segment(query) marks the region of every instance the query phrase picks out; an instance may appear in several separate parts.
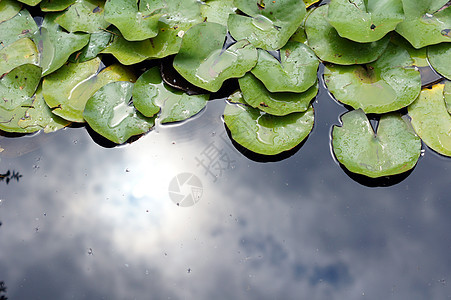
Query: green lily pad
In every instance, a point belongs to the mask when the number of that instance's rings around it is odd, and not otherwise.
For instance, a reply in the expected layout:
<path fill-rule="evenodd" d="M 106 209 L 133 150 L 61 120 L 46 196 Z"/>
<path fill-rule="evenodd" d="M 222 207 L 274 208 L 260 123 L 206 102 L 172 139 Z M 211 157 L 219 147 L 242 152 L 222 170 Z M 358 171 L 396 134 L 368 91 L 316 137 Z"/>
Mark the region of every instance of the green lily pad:
<path fill-rule="evenodd" d="M 35 44 L 28 38 L 23 38 L 16 41 L 4 48 L 0 50 L 0 76 L 6 73 L 19 66 L 26 64 L 33 64 L 38 65 L 39 59 L 37 50 Z"/>
<path fill-rule="evenodd" d="M 376 41 L 381 39 L 389 32 L 395 30 L 396 26 L 404 19 L 402 0 L 357 0 L 353 1 L 343 0 L 332 0 L 329 5 L 328 16 L 328 21 L 337 31 L 340 36 L 361 43 L 366 43 Z"/>
<path fill-rule="evenodd" d="M 411 121 L 413 127 L 417 133 L 425 143 L 427 145 L 435 151 L 443 155 L 451 156 L 451 117 L 445 103 L 445 96 L 447 97 L 446 104 L 451 102 L 450 88 L 451 84 L 447 81 L 446 86 L 447 93 L 445 93 L 445 84 L 441 83 L 434 86 L 430 89 L 426 89 L 422 90 L 420 95 L 417 100 L 408 107 L 408 111 Z"/>
<path fill-rule="evenodd" d="M 447 83 L 444 88 L 444 98 L 447 110 L 451 115 L 451 84 Z"/>
<path fill-rule="evenodd" d="M 437 45 L 429 46 L 427 52 L 428 58 L 430 63 L 435 70 L 446 78 L 451 80 L 451 43 L 442 43 Z"/>
<path fill-rule="evenodd" d="M 43 129 L 45 133 L 53 132 L 68 126 L 70 122 L 55 115 L 46 103 L 43 97 L 41 87 L 39 86 L 35 94 L 32 98 L 32 103 L 25 112 L 24 117 L 18 121 L 18 125 L 24 129 L 31 128 L 34 130 L 36 128 Z"/>
<path fill-rule="evenodd" d="M 443 9 L 440 9 L 449 1 L 443 0 L 424 0 L 420 1 L 414 0 L 403 0 L 403 5 L 405 17 L 405 20 L 397 26 L 396 31 L 409 41 L 415 48 L 422 48 L 422 47 L 443 42 L 451 42 L 451 6 Z"/>
<path fill-rule="evenodd" d="M 185 0 L 183 1 L 180 0 L 176 1 L 167 2 L 168 5 L 165 10 L 167 12 L 159 19 L 158 26 L 159 30 L 158 35 L 150 40 L 152 51 L 151 58 L 161 58 L 178 53 L 180 49 L 181 43 L 185 32 L 193 26 L 203 21 L 200 10 L 201 5 L 199 1 L 195 0 Z"/>
<path fill-rule="evenodd" d="M 64 10 L 77 1 L 75 0 L 44 0 L 40 3 L 40 7 L 43 12 L 59 11 L 63 11 Z"/>
<path fill-rule="evenodd" d="M 60 68 L 59 70 L 44 78 L 43 85 L 43 95 L 49 107 L 53 108 L 53 113 L 67 120 L 81 123 L 85 121 L 83 117 L 83 112 L 87 101 L 95 92 L 108 83 L 118 81 L 135 81 L 134 75 L 124 67 L 118 64 L 112 65 L 98 72 L 101 62 L 99 58 L 81 63 L 68 64 Z"/>
<path fill-rule="evenodd" d="M 237 9 L 234 3 L 234 0 L 210 0 L 205 2 L 201 7 L 201 15 L 205 21 L 210 22 L 218 23 L 222 25 L 227 26 L 228 18 L 230 14 L 235 14 Z"/>
<path fill-rule="evenodd" d="M 27 10 L 22 10 L 9 20 L 0 23 L 0 49 L 1 49 L 18 40 L 27 37 L 31 37 L 38 28 L 33 18 Z"/>
<path fill-rule="evenodd" d="M 231 134 L 233 140 L 244 147 L 256 153 L 266 155 L 275 155 L 291 149 L 301 143 L 309 134 L 313 127 L 314 119 L 313 107 L 311 106 L 305 112 L 299 113 L 294 113 L 284 116 L 275 116 L 264 113 L 257 109 L 238 104 L 228 104 L 225 109 L 224 114 L 224 120 Z"/>
<path fill-rule="evenodd" d="M 306 9 L 304 3 L 300 0 L 280 0 L 276 1 L 250 0 L 235 0 L 235 6 L 250 17 L 230 13 L 228 21 L 228 28 L 230 33 L 234 39 L 239 40 L 246 39 L 256 47 L 268 50 L 277 50 L 283 47 L 301 24 L 306 13 Z"/>
<path fill-rule="evenodd" d="M 37 46 L 40 58 L 40 64 L 43 70 L 43 76 L 50 74 L 60 68 L 68 59 L 71 54 L 83 48 L 89 41 L 89 35 L 84 33 L 70 33 L 64 32 L 60 26 L 55 21 L 57 14 L 50 13 L 45 16 L 44 21 L 41 27 L 34 35 L 33 39 Z"/>
<path fill-rule="evenodd" d="M 159 117 L 162 123 L 166 123 L 180 121 L 187 119 L 201 111 L 206 105 L 209 98 L 209 94 L 197 95 L 189 95 L 179 90 L 176 90 L 165 84 L 162 79 L 158 67 L 153 67 L 140 76 L 136 82 L 133 89 L 133 104 L 137 110 L 147 117 L 152 117 L 161 110 Z"/>
<path fill-rule="evenodd" d="M 100 52 L 103 53 L 109 53 L 113 55 L 119 62 L 125 65 L 129 65 L 136 64 L 145 60 L 153 56 L 154 52 L 152 45 L 151 40 L 135 41 L 129 41 L 123 38 L 117 30 L 113 30 L 113 39 L 105 49 Z"/>
<path fill-rule="evenodd" d="M 125 39 L 131 41 L 140 41 L 154 37 L 158 34 L 158 21 L 162 15 L 161 11 L 164 6 L 163 1 L 141 0 L 108 0 L 105 4 L 105 10 L 104 14 L 105 20 L 116 26 L 120 31 Z"/>
<path fill-rule="evenodd" d="M 83 115 L 90 127 L 95 131 L 106 138 L 118 144 L 125 143 L 130 137 L 142 134 L 150 130 L 154 125 L 154 118 L 149 118 L 145 117 L 129 104 L 132 96 L 133 83 L 121 81 L 119 82 L 113 82 L 106 85 L 99 89 L 87 102 Z"/>
<path fill-rule="evenodd" d="M 13 0 L 4 0 L 0 1 L 0 23 L 10 19 L 17 15 L 21 9 L 21 4 Z"/>
<path fill-rule="evenodd" d="M 259 49 L 258 61 L 256 65 L 251 71 L 257 78 L 263 82 L 267 89 L 271 92 L 292 92 L 299 93 L 305 91 L 317 82 L 317 73 L 319 62 L 314 53 L 307 45 L 298 42 L 290 41 L 280 50 L 280 61 L 266 51 Z"/>
<path fill-rule="evenodd" d="M 378 41 L 369 43 L 359 43 L 340 37 L 336 30 L 328 23 L 327 19 L 328 9 L 328 5 L 324 5 L 315 9 L 307 18 L 305 28 L 308 39 L 308 44 L 319 58 L 324 61 L 342 65 L 361 64 L 372 62 L 382 55 L 389 42 L 389 37 L 387 36 Z"/>
<path fill-rule="evenodd" d="M 397 113 L 384 114 L 380 119 L 376 134 L 364 112 L 360 109 L 346 113 L 341 117 L 342 123 L 341 127 L 333 126 L 332 137 L 333 152 L 338 161 L 350 171 L 373 178 L 398 174 L 408 171 L 414 167 L 421 153 L 421 140 L 414 132 L 407 117 L 402 117 Z"/>
<path fill-rule="evenodd" d="M 390 41 L 394 44 L 402 47 L 406 50 L 407 50 L 414 62 L 413 65 L 420 68 L 423 67 L 428 67 L 430 66 L 427 58 L 427 47 L 422 48 L 418 49 L 414 48 L 406 39 L 402 38 L 399 34 L 395 33 L 394 33 Z"/>
<path fill-rule="evenodd" d="M 334 95 L 337 100 L 351 106 L 356 109 L 361 108 L 367 113 L 384 113 L 397 110 L 407 106 L 413 102 L 419 94 L 421 89 L 421 77 L 419 72 L 412 67 L 412 61 L 407 51 L 396 45 L 390 44 L 384 54 L 376 61 L 367 65 L 347 66 L 330 65 L 325 67 L 324 74 L 325 82 L 330 92 Z"/>
<path fill-rule="evenodd" d="M 239 78 L 254 67 L 257 61 L 257 49 L 246 40 L 241 40 L 233 44 L 224 50 L 222 49 L 225 39 L 227 30 L 225 26 L 215 23 L 206 22 L 194 26 L 185 33 L 179 53 L 175 56 L 173 64 L 175 69 L 186 79 L 193 84 L 197 86 L 212 92 L 218 91 L 222 85 L 224 81 L 230 78 Z M 205 44 L 201 41 L 209 41 Z"/>
<path fill-rule="evenodd" d="M 78 52 L 73 53 L 69 60 L 69 61 L 74 62 L 84 62 L 96 58 L 99 54 L 102 51 L 108 46 L 112 38 L 112 33 L 105 31 L 90 34 L 90 39 L 87 45 L 82 49 Z"/>
<path fill-rule="evenodd" d="M 18 0 L 18 1 L 31 6 L 35 6 L 41 2 L 43 0 Z"/>
<path fill-rule="evenodd" d="M 315 97 L 318 92 L 318 84 L 315 84 L 306 91 L 302 93 L 293 93 L 289 92 L 277 93 L 272 93 L 267 90 L 261 81 L 258 80 L 255 76 L 250 73 L 248 73 L 238 80 L 244 101 L 238 103 L 245 103 L 255 108 L 257 108 L 271 115 L 281 116 L 296 112 L 305 112 L 310 106 L 311 100 Z"/>
<path fill-rule="evenodd" d="M 40 130 L 40 126 L 34 126 L 23 128 L 18 124 L 21 119 L 25 117 L 26 112 L 33 102 L 32 98 L 39 84 L 41 77 L 41 68 L 35 65 L 29 64 L 24 64 L 14 69 L 3 77 L 0 81 L 0 129 L 9 132 L 28 133 Z"/>
<path fill-rule="evenodd" d="M 76 0 L 65 12 L 57 17 L 55 21 L 61 26 L 65 29 L 70 32 L 75 32 L 80 31 L 82 32 L 93 33 L 101 31 L 109 26 L 109 23 L 105 20 L 104 15 L 104 5 L 105 1 L 99 0 Z"/>

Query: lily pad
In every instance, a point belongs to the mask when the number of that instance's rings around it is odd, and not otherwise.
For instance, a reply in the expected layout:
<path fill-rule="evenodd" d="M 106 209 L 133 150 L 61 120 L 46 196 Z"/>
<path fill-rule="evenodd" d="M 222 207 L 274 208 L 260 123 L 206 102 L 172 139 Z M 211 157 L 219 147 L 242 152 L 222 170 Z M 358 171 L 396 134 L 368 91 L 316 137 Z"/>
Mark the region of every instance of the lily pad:
<path fill-rule="evenodd" d="M 19 66 L 26 64 L 33 64 L 38 65 L 39 60 L 38 57 L 38 53 L 35 44 L 28 38 L 23 38 L 16 41 L 4 48 L 0 50 L 0 76 L 6 73 Z"/>
<path fill-rule="evenodd" d="M 226 27 L 217 23 L 212 23 L 206 22 L 194 26 L 185 33 L 179 53 L 174 58 L 174 67 L 180 74 L 190 82 L 195 85 L 212 92 L 218 91 L 222 85 L 224 81 L 230 78 L 239 78 L 254 67 L 257 61 L 257 49 L 246 40 L 241 40 L 222 50 L 227 31 Z M 202 43 L 202 41 L 208 41 L 208 43 Z"/>
<path fill-rule="evenodd" d="M 43 12 L 58 11 L 62 11 L 64 10 L 77 1 L 75 0 L 42 0 L 44 1 L 40 2 L 40 7 Z"/>
<path fill-rule="evenodd" d="M 44 78 L 43 85 L 43 95 L 49 107 L 53 108 L 53 113 L 67 120 L 81 123 L 85 121 L 83 117 L 83 112 L 87 101 L 95 92 L 108 83 L 118 81 L 135 81 L 134 75 L 124 67 L 119 64 L 112 65 L 99 72 L 101 62 L 99 58 L 82 63 L 67 64 L 59 69 L 59 70 Z"/>
<path fill-rule="evenodd" d="M 445 84 L 441 83 L 434 86 L 430 89 L 426 89 L 422 90 L 420 95 L 417 100 L 408 107 L 408 113 L 412 120 L 411 121 L 413 127 L 417 133 L 425 143 L 427 145 L 435 151 L 443 155 L 451 156 L 451 117 L 445 103 L 445 96 L 447 97 L 446 101 L 449 105 L 451 96 L 449 92 L 449 88 L 451 84 L 448 81 L 446 84 L 448 93 L 445 93 Z"/>
<path fill-rule="evenodd" d="M 104 18 L 104 5 L 105 1 L 99 0 L 76 0 L 65 12 L 57 17 L 55 21 L 61 26 L 65 29 L 70 32 L 75 32 L 80 31 L 82 32 L 93 33 L 101 31 L 109 26 L 109 23 Z"/>
<path fill-rule="evenodd" d="M 41 87 L 39 86 L 35 94 L 32 98 L 32 103 L 25 112 L 24 117 L 18 121 L 18 125 L 24 129 L 31 128 L 34 130 L 36 128 L 43 129 L 45 133 L 53 132 L 68 126 L 70 122 L 55 115 L 46 103 L 43 97 Z"/>
<path fill-rule="evenodd" d="M 407 106 L 413 102 L 419 94 L 421 89 L 421 76 L 419 72 L 412 67 L 412 61 L 407 51 L 396 45 L 390 44 L 385 53 L 376 61 L 367 65 L 349 66 L 342 66 L 334 65 L 326 66 L 324 73 L 325 82 L 329 90 L 337 100 L 351 106 L 356 109 L 361 108 L 367 113 L 384 113 L 397 110 Z"/>
<path fill-rule="evenodd" d="M 87 102 L 83 115 L 91 128 L 98 133 L 108 139 L 118 144 L 125 143 L 130 137 L 142 134 L 150 130 L 154 125 L 154 118 L 149 118 L 145 117 L 134 108 L 130 103 L 132 95 L 133 83 L 122 81 L 118 82 L 113 82 L 106 85 L 99 89 Z"/>
<path fill-rule="evenodd" d="M 18 14 L 21 9 L 21 4 L 16 1 L 12 0 L 4 0 L 0 1 L 0 23 L 10 19 L 16 15 Z"/>
<path fill-rule="evenodd" d="M 64 32 L 60 26 L 54 21 L 58 14 L 47 14 L 41 27 L 34 35 L 33 39 L 37 46 L 40 58 L 40 64 L 43 70 L 43 76 L 50 74 L 60 68 L 68 59 L 71 54 L 83 48 L 89 41 L 89 35 L 84 33 L 70 33 Z"/>
<path fill-rule="evenodd" d="M 378 41 L 369 43 L 359 43 L 340 37 L 336 30 L 328 23 L 327 19 L 328 9 L 328 5 L 324 5 L 315 9 L 307 18 L 305 28 L 308 39 L 308 44 L 319 58 L 324 61 L 342 65 L 363 64 L 374 61 L 382 55 L 389 42 L 389 37 L 387 36 Z"/>
<path fill-rule="evenodd" d="M 227 26 L 228 18 L 230 14 L 235 14 L 237 9 L 234 3 L 234 0 L 210 0 L 205 2 L 201 7 L 201 15 L 205 21 L 210 22 L 218 23 L 222 25 Z"/>
<path fill-rule="evenodd" d="M 164 83 L 161 77 L 158 67 L 153 67 L 140 76 L 136 82 L 133 89 L 133 104 L 137 110 L 147 117 L 152 117 L 160 111 L 159 117 L 162 123 L 181 121 L 186 119 L 200 112 L 206 105 L 209 98 L 209 94 L 199 95 L 189 95 L 184 92 L 172 88 Z"/>
<path fill-rule="evenodd" d="M 266 155 L 275 155 L 291 149 L 301 143 L 309 134 L 313 127 L 314 119 L 314 114 L 312 105 L 307 111 L 300 113 L 294 113 L 284 116 L 275 116 L 261 112 L 261 110 L 238 104 L 228 104 L 225 109 L 224 114 L 224 121 L 230 131 L 233 140 L 244 147 L 256 153 Z"/>
<path fill-rule="evenodd" d="M 406 50 L 407 50 L 414 62 L 413 65 L 419 68 L 428 67 L 430 67 L 430 65 L 427 58 L 427 47 L 422 48 L 418 49 L 414 48 L 409 42 L 398 34 L 394 32 L 390 41 L 394 44 L 402 47 Z"/>
<path fill-rule="evenodd" d="M 108 46 L 112 38 L 112 33 L 105 31 L 90 34 L 90 39 L 87 45 L 82 49 L 78 52 L 72 54 L 68 61 L 75 62 L 84 62 L 96 58 L 99 54 L 102 51 Z"/>
<path fill-rule="evenodd" d="M 397 113 L 384 114 L 380 119 L 376 134 L 364 112 L 360 109 L 346 113 L 341 117 L 342 123 L 341 127 L 333 126 L 332 137 L 333 152 L 338 161 L 346 167 L 349 171 L 367 176 L 373 178 L 398 174 L 408 171 L 414 167 L 421 153 L 421 140 L 414 132 L 407 117 L 402 117 Z"/>
<path fill-rule="evenodd" d="M 249 16 L 244 16 L 230 13 L 228 21 L 228 28 L 232 37 L 236 40 L 248 39 L 255 47 L 267 50 L 277 50 L 283 47 L 301 24 L 306 13 L 305 5 L 302 0 L 280 0 L 276 1 L 252 0 L 234 0 L 235 4 L 238 9 Z"/>
<path fill-rule="evenodd" d="M 27 10 L 22 10 L 12 18 L 6 21 L 0 23 L 0 49 L 1 49 L 18 40 L 27 37 L 31 37 L 38 28 L 33 18 Z"/>
<path fill-rule="evenodd" d="M 154 51 L 150 40 L 136 41 L 129 41 L 123 38 L 117 30 L 113 30 L 113 39 L 105 49 L 100 52 L 103 53 L 109 53 L 113 55 L 119 62 L 125 65 L 129 65 L 136 64 L 145 60 L 154 55 Z"/>
<path fill-rule="evenodd" d="M 125 39 L 131 41 L 140 41 L 154 37 L 158 34 L 158 21 L 162 15 L 161 11 L 164 6 L 164 1 L 140 0 L 108 0 L 105 4 L 105 10 L 104 14 L 105 20 L 116 26 L 120 31 Z"/>
<path fill-rule="evenodd" d="M 158 35 L 150 40 L 152 51 L 151 58 L 161 58 L 178 53 L 180 49 L 181 43 L 185 32 L 193 26 L 204 21 L 202 20 L 200 9 L 201 5 L 199 1 L 195 0 L 179 0 L 175 1 L 167 2 L 167 6 L 165 9 L 165 14 L 159 19 L 158 26 Z"/>
<path fill-rule="evenodd" d="M 318 84 L 315 84 L 306 91 L 302 93 L 292 93 L 288 92 L 280 93 L 272 93 L 267 90 L 261 81 L 258 80 L 255 76 L 248 72 L 246 75 L 239 79 L 239 83 L 243 98 L 245 103 L 255 108 L 258 108 L 263 111 L 272 115 L 281 116 L 296 112 L 305 112 L 310 106 L 311 100 L 315 97 L 318 92 Z"/>
<path fill-rule="evenodd" d="M 257 78 L 263 82 L 267 89 L 271 92 L 292 92 L 299 93 L 305 91 L 317 82 L 317 73 L 319 62 L 314 53 L 307 45 L 298 42 L 290 41 L 280 50 L 280 61 L 266 51 L 259 49 L 258 61 L 256 65 L 251 71 Z"/>
<path fill-rule="evenodd" d="M 37 88 L 41 78 L 41 68 L 32 64 L 24 64 L 14 69 L 3 77 L 0 81 L 0 129 L 9 132 L 27 133 L 36 131 L 42 128 L 38 126 L 24 127 L 19 126 L 19 121 L 24 118 L 26 112 L 33 102 L 32 96 L 33 96 Z"/>
<path fill-rule="evenodd" d="M 340 36 L 361 43 L 366 43 L 376 41 L 382 38 L 389 32 L 395 30 L 396 26 L 404 19 L 402 0 L 357 0 L 353 1 L 345 0 L 332 0 L 329 5 L 328 16 L 328 21 L 337 31 Z"/>
<path fill-rule="evenodd" d="M 437 45 L 429 46 L 427 54 L 430 63 L 435 70 L 446 78 L 451 80 L 451 43 L 442 43 Z"/>
<path fill-rule="evenodd" d="M 424 0 L 420 1 L 416 0 L 403 0 L 403 7 L 405 16 L 405 20 L 397 26 L 396 31 L 404 37 L 416 48 L 422 48 L 422 47 L 443 42 L 451 42 L 451 6 L 444 8 L 444 6 L 449 1 L 445 0 Z"/>
<path fill-rule="evenodd" d="M 35 6 L 41 2 L 43 0 L 18 0 L 18 1 L 31 6 Z"/>

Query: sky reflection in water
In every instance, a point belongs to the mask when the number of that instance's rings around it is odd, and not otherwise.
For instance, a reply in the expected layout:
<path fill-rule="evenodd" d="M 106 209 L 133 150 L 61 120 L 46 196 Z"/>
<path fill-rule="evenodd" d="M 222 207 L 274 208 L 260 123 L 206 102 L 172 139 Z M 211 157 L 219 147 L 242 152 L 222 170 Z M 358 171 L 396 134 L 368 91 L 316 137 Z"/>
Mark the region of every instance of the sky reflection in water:
<path fill-rule="evenodd" d="M 399 183 L 388 187 L 367 187 L 353 180 L 335 162 L 330 151 L 330 130 L 345 109 L 334 102 L 323 88 L 315 104 L 316 117 L 314 130 L 305 144 L 293 155 L 281 161 L 264 163 L 251 161 L 233 147 L 227 136 L 221 118 L 224 101 L 214 101 L 197 117 L 181 125 L 160 127 L 129 146 L 110 149 L 95 144 L 84 128 L 70 129 L 45 136 L 0 139 L 0 146 L 6 149 L 1 155 L 0 174 L 14 169 L 24 176 L 18 181 L 0 182 L 0 281 L 4 281 L 9 299 L 443 299 L 450 298 L 451 246 L 450 225 L 451 161 L 427 150 L 412 173 Z M 168 185 L 175 176 L 185 172 L 193 173 L 202 181 L 203 192 L 199 202 L 190 207 L 179 207 L 169 198 Z M 201 166 L 208 162 L 208 155 L 217 155 L 217 164 L 208 171 Z M 31 147 L 25 155 L 15 157 L 17 151 L 25 151 L 24 145 Z"/>

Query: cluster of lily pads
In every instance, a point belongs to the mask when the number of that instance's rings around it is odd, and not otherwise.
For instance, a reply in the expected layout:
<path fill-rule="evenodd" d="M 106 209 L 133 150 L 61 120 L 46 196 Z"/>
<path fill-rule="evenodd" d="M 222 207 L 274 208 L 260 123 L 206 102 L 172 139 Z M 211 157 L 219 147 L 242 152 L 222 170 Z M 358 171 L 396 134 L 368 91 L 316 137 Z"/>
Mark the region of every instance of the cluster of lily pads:
<path fill-rule="evenodd" d="M 228 97 L 224 115 L 224 121 L 234 141 L 253 152 L 265 155 L 275 155 L 294 148 L 308 136 L 315 122 L 312 102 L 318 91 L 318 66 L 324 64 L 324 81 L 335 98 L 352 109 L 341 117 L 342 125 L 332 127 L 332 145 L 335 156 L 348 170 L 371 177 L 387 176 L 402 173 L 414 167 L 421 153 L 421 139 L 433 150 L 451 157 L 451 85 L 445 79 L 431 87 L 422 88 L 420 69 L 430 65 L 445 78 L 451 79 L 451 10 L 449 0 L 333 0 L 329 1 L 291 0 L 98 0 L 0 0 L 0 129 L 7 132 L 29 133 L 41 130 L 52 132 L 74 123 L 86 123 L 96 132 L 115 143 L 122 144 L 134 136 L 148 132 L 156 124 L 182 121 L 196 114 L 204 108 L 212 93 L 219 91 L 227 79 L 238 78 L 239 89 Z M 171 82 L 163 79 L 158 61 L 169 58 L 176 73 L 198 89 L 196 93 L 171 87 Z M 376 133 L 366 114 L 379 120 Z"/>

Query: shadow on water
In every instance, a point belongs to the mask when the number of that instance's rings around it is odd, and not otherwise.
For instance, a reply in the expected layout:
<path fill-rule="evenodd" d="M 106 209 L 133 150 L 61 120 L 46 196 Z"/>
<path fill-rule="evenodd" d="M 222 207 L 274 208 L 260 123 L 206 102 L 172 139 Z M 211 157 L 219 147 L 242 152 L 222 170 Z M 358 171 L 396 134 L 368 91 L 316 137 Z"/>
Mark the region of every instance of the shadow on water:
<path fill-rule="evenodd" d="M 224 126 L 228 136 L 232 144 L 242 155 L 251 160 L 257 162 L 263 163 L 272 162 L 276 162 L 281 161 L 288 158 L 292 156 L 299 151 L 306 142 L 310 135 L 305 138 L 302 142 L 293 148 L 289 150 L 276 155 L 265 155 L 254 152 L 244 147 L 236 142 L 231 136 L 231 132 L 224 123 Z"/>
<path fill-rule="evenodd" d="M 389 176 L 385 176 L 377 178 L 373 178 L 358 174 L 352 172 L 348 170 L 341 164 L 339 165 L 342 169 L 351 179 L 360 184 L 369 187 L 389 187 L 400 183 L 404 180 L 411 174 L 415 167 L 403 173 L 395 175 Z"/>

